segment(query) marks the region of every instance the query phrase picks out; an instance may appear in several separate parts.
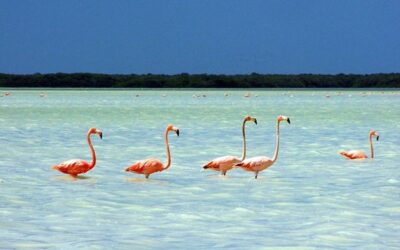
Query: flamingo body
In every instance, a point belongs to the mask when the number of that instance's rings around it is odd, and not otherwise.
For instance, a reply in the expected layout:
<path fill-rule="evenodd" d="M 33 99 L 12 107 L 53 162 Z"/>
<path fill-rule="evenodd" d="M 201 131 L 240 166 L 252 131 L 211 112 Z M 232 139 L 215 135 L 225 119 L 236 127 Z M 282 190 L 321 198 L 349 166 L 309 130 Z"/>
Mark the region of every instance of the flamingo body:
<path fill-rule="evenodd" d="M 79 159 L 72 159 L 67 161 L 66 161 L 52 167 L 54 169 L 66 174 L 69 174 L 73 176 L 77 176 L 77 175 L 85 173 L 91 169 L 91 167 L 89 163 L 83 160 Z"/>
<path fill-rule="evenodd" d="M 264 170 L 273 165 L 274 161 L 268 157 L 264 156 L 257 156 L 259 157 L 255 157 L 249 158 L 240 163 L 236 164 L 236 166 L 246 171 L 256 172 L 256 173 Z"/>
<path fill-rule="evenodd" d="M 219 157 L 209 162 L 202 167 L 205 169 L 211 169 L 217 171 L 221 171 L 222 173 L 226 173 L 227 171 L 232 169 L 234 165 L 240 163 L 241 161 L 242 160 L 237 157 L 233 156 L 222 156 L 224 157 Z"/>
<path fill-rule="evenodd" d="M 160 172 L 164 170 L 164 166 L 162 162 L 160 160 L 156 159 L 146 159 L 137 162 L 130 166 L 125 169 L 125 171 L 129 172 L 133 172 L 139 174 L 143 174 L 147 176 L 156 172 Z"/>
<path fill-rule="evenodd" d="M 352 150 L 350 151 L 346 151 L 348 152 L 344 151 L 340 152 L 340 154 L 347 158 L 352 160 L 357 159 L 365 159 L 369 157 L 362 151 L 360 150 Z"/>

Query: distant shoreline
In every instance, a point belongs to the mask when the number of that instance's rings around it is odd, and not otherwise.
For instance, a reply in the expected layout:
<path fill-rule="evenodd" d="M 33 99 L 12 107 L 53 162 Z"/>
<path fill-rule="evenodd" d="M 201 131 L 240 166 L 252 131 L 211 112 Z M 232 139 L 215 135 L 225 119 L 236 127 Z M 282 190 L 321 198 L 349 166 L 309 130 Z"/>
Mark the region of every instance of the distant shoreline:
<path fill-rule="evenodd" d="M 0 74 L 0 88 L 112 88 L 116 89 L 133 88 L 157 88 L 174 89 L 178 88 L 193 89 L 230 88 L 244 89 L 253 88 L 287 88 L 298 89 L 321 88 L 336 88 L 340 89 L 363 88 L 400 88 L 400 73 L 355 74 L 338 74 L 334 75 L 324 74 L 259 74 L 255 73 L 249 74 L 232 75 L 212 74 L 187 74 L 185 73 L 173 75 L 151 74 L 124 74 L 67 73 L 41 74 Z"/>

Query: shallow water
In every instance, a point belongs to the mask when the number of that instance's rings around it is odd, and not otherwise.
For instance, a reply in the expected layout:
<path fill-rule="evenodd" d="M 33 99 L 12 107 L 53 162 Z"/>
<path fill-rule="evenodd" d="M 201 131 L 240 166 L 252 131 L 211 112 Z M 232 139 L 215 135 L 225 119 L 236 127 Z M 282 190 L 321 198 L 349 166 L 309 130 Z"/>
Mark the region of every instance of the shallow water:
<path fill-rule="evenodd" d="M 400 91 L 269 91 L 144 90 L 114 91 L 94 90 L 11 90 L 12 95 L 0 99 L 0 248 L 35 249 L 57 248 L 62 249 L 90 248 L 105 249 L 226 248 L 255 249 L 266 248 L 333 249 L 400 249 L 400 175 L 398 157 L 400 150 Z M 243 117 L 248 114 L 257 117 L 259 125 L 247 124 L 248 157 L 261 155 L 272 156 L 274 148 L 275 118 L 281 114 L 289 116 L 293 123 L 281 125 L 281 149 L 278 161 L 255 180 L 252 173 L 234 170 L 224 177 L 215 172 L 203 171 L 201 167 L 205 162 L 224 155 L 241 155 L 241 125 Z M 143 176 L 125 173 L 123 169 L 135 161 L 151 156 L 165 161 L 164 130 L 169 122 L 180 128 L 180 138 L 171 133 L 172 166 L 167 171 L 153 175 L 146 181 Z M 53 165 L 72 158 L 91 159 L 85 138 L 88 127 L 96 127 L 103 130 L 103 140 L 92 137 L 98 158 L 96 167 L 82 178 L 75 180 L 49 168 Z M 374 142 L 376 159 L 354 162 L 343 159 L 336 152 L 341 149 L 361 149 L 368 152 L 368 134 L 370 129 L 376 129 L 381 135 L 380 141 Z M 248 98 L 243 97 L 248 91 L 253 95 Z M 46 97 L 38 96 L 45 91 Z M 192 97 L 203 94 L 207 97 Z"/>

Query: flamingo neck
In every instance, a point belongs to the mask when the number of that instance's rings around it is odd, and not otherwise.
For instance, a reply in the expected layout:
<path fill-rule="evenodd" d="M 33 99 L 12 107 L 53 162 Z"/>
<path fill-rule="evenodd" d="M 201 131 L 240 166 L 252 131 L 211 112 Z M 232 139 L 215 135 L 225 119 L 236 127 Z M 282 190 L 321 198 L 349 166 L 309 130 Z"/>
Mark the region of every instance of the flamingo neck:
<path fill-rule="evenodd" d="M 374 158 L 374 152 L 372 140 L 372 136 L 371 134 L 369 138 L 370 146 L 370 152 L 371 158 Z"/>
<path fill-rule="evenodd" d="M 278 120 L 276 127 L 276 139 L 275 150 L 274 155 L 272 161 L 275 162 L 277 160 L 278 156 L 279 148 L 279 144 L 280 140 L 279 139 L 280 136 L 279 131 L 280 133 L 279 129 L 280 123 Z"/>
<path fill-rule="evenodd" d="M 88 133 L 87 135 L 87 139 L 89 147 L 91 152 L 92 160 L 89 167 L 90 167 L 91 170 L 95 165 L 96 163 L 96 156 L 93 145 L 92 146 L 91 137 L 90 138 L 91 134 L 91 133 Z"/>
<path fill-rule="evenodd" d="M 165 133 L 165 138 L 166 148 L 167 158 L 167 162 L 164 168 L 164 170 L 169 168 L 171 164 L 171 158 L 168 139 L 168 134 L 169 130 L 166 130 Z"/>
<path fill-rule="evenodd" d="M 242 125 L 242 129 L 243 143 L 243 150 L 241 160 L 242 162 L 245 159 L 246 155 L 246 143 L 245 128 L 246 120 L 244 120 Z"/>

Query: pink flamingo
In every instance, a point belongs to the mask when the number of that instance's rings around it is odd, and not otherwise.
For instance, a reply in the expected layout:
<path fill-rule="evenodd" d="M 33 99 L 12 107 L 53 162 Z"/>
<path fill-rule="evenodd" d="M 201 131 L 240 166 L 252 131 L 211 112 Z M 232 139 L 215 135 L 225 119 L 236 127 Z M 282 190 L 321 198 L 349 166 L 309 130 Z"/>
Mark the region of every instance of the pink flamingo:
<path fill-rule="evenodd" d="M 365 159 L 369 157 L 362 151 L 360 150 L 352 150 L 350 151 L 343 151 L 339 152 L 340 154 L 348 159 L 354 160 L 355 159 Z M 374 158 L 374 151 L 372 141 L 372 137 L 376 137 L 377 142 L 379 139 L 379 135 L 376 131 L 372 130 L 371 130 L 369 134 L 370 150 L 371 158 Z"/>
<path fill-rule="evenodd" d="M 102 139 L 102 131 L 99 130 L 95 128 L 90 128 L 87 134 L 87 140 L 89 147 L 91 151 L 92 159 L 91 163 L 89 163 L 83 160 L 78 159 L 74 159 L 66 161 L 52 167 L 54 169 L 66 174 L 68 174 L 75 178 L 80 174 L 85 173 L 92 169 L 95 166 L 96 162 L 96 157 L 94 149 L 91 140 L 90 135 L 95 134 L 99 135 L 100 139 Z"/>
<path fill-rule="evenodd" d="M 205 169 L 211 169 L 217 171 L 221 171 L 221 175 L 226 175 L 227 171 L 232 169 L 234 165 L 241 162 L 245 159 L 246 155 L 246 146 L 245 129 L 245 125 L 247 121 L 253 121 L 256 125 L 257 123 L 257 119 L 250 116 L 246 116 L 243 121 L 242 127 L 243 145 L 243 150 L 242 157 L 240 158 L 233 156 L 225 156 L 217 158 L 209 162 L 202 167 Z"/>
<path fill-rule="evenodd" d="M 235 167 L 239 167 L 243 169 L 243 170 L 255 172 L 255 177 L 257 180 L 258 174 L 259 172 L 264 170 L 268 168 L 274 164 L 278 157 L 279 147 L 279 141 L 280 137 L 279 132 L 280 122 L 283 121 L 287 121 L 290 125 L 290 121 L 289 117 L 283 116 L 278 116 L 277 120 L 276 131 L 276 140 L 275 151 L 274 155 L 272 159 L 269 158 L 264 156 L 260 156 L 247 159 L 242 162 L 235 165 Z"/>
<path fill-rule="evenodd" d="M 175 131 L 178 137 L 179 135 L 179 129 L 175 127 L 172 125 L 168 125 L 165 131 L 165 138 L 167 157 L 167 161 L 166 165 L 163 165 L 163 164 L 160 160 L 156 159 L 147 159 L 139 161 L 130 166 L 125 169 L 125 171 L 129 172 L 133 172 L 139 174 L 144 174 L 145 178 L 149 178 L 150 174 L 163 171 L 169 168 L 171 164 L 171 158 L 168 140 L 168 133 L 171 131 Z"/>

